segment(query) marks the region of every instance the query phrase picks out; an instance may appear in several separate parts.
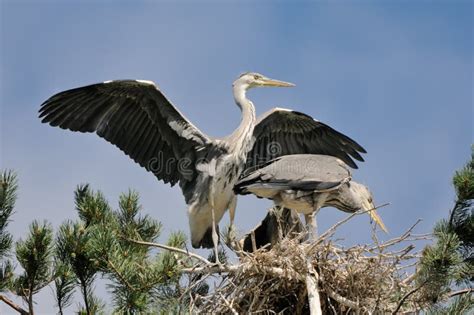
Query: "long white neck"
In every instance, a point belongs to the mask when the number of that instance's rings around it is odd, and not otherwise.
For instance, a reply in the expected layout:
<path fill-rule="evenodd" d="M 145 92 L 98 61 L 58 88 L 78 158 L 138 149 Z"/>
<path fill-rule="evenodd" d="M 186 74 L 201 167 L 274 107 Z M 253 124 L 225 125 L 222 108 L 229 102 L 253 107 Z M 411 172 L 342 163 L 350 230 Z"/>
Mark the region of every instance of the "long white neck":
<path fill-rule="evenodd" d="M 240 108 L 242 113 L 242 119 L 240 124 L 238 128 L 231 134 L 229 138 L 232 150 L 237 151 L 241 154 L 246 156 L 246 155 L 250 149 L 250 144 L 256 120 L 255 108 L 252 102 L 246 98 L 246 94 L 247 86 L 239 84 L 235 84 L 233 88 L 234 99 L 236 103 Z"/>

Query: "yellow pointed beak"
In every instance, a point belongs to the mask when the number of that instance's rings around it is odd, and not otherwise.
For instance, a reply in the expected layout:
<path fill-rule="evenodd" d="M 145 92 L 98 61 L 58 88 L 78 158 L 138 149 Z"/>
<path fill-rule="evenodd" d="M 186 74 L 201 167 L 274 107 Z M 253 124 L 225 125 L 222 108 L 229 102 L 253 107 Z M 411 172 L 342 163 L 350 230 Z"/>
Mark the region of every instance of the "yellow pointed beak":
<path fill-rule="evenodd" d="M 368 210 L 368 213 L 370 216 L 382 230 L 386 233 L 388 233 L 388 231 L 379 215 L 377 213 L 375 209 L 374 210 L 375 207 L 373 203 L 366 202 L 368 203 L 364 203 L 364 210 Z"/>
<path fill-rule="evenodd" d="M 260 83 L 261 86 L 276 87 L 294 87 L 295 85 L 295 84 L 283 81 L 266 78 L 263 78 Z"/>

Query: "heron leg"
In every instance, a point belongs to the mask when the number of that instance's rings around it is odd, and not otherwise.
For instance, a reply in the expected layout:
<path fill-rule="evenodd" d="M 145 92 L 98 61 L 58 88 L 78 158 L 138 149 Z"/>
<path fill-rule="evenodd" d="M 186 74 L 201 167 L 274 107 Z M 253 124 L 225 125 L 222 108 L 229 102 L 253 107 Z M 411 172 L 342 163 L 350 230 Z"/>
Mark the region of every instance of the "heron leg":
<path fill-rule="evenodd" d="M 219 239 L 216 226 L 215 211 L 215 206 L 214 199 L 215 193 L 214 195 L 215 189 L 215 184 L 214 179 L 210 186 L 209 199 L 211 208 L 212 222 L 212 238 L 214 247 L 215 261 L 217 265 L 221 265 L 219 260 L 218 251 L 218 243 Z"/>
<path fill-rule="evenodd" d="M 306 227 L 310 235 L 310 238 L 314 240 L 318 236 L 317 223 L 316 216 L 319 211 L 319 210 L 320 209 L 316 210 L 310 214 L 306 214 L 304 215 L 305 219 Z"/>
<path fill-rule="evenodd" d="M 215 260 L 216 264 L 220 265 L 220 263 L 218 253 L 218 244 L 219 238 L 217 233 L 216 224 L 215 214 L 214 199 L 214 185 L 211 185 L 210 202 L 211 207 L 212 223 L 212 241 L 213 239 L 214 248 Z"/>
<path fill-rule="evenodd" d="M 307 233 L 311 235 L 312 236 L 314 232 L 314 224 L 315 226 L 313 214 L 305 214 L 304 216 L 305 220 Z"/>
<path fill-rule="evenodd" d="M 220 263 L 218 253 L 218 240 L 219 240 L 216 227 L 215 212 L 213 205 L 213 202 L 212 205 L 211 211 L 212 215 L 212 239 L 214 244 L 214 248 L 215 260 L 216 264 L 220 265 Z"/>
<path fill-rule="evenodd" d="M 230 227 L 233 228 L 234 224 L 235 213 L 237 204 L 237 197 L 238 196 L 234 195 L 229 205 L 229 209 L 230 223 Z"/>
<path fill-rule="evenodd" d="M 236 248 L 237 244 L 235 240 L 236 237 L 235 232 L 234 220 L 235 216 L 235 212 L 237 204 L 237 197 L 238 196 L 234 195 L 230 202 L 228 207 L 230 220 L 228 232 L 228 240 L 233 248 Z"/>

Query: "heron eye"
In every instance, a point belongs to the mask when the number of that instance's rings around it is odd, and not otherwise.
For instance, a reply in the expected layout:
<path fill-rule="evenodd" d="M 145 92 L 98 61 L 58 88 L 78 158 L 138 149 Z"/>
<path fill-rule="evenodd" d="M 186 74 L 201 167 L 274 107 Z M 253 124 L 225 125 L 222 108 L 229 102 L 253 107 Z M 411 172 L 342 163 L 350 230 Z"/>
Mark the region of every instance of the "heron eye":
<path fill-rule="evenodd" d="M 254 79 L 256 80 L 260 79 L 260 76 L 258 75 L 254 75 Z"/>

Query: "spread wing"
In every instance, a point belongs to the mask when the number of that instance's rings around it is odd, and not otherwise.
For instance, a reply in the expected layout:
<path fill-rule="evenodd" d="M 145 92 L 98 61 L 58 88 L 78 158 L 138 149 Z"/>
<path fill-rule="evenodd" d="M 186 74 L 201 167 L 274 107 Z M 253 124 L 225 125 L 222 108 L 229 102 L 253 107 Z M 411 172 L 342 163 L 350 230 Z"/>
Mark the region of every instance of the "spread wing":
<path fill-rule="evenodd" d="M 358 168 L 353 159 L 364 161 L 359 153 L 366 153 L 365 149 L 353 140 L 325 124 L 320 122 L 305 114 L 287 109 L 274 108 L 261 116 L 254 130 L 253 136 L 255 141 L 252 149 L 247 156 L 247 161 L 245 175 L 250 170 L 257 168 L 261 165 L 279 156 L 295 154 L 319 154 L 337 157 L 353 168 Z"/>
<path fill-rule="evenodd" d="M 209 138 L 205 135 L 184 117 L 158 89 L 153 82 L 134 80 L 117 80 L 87 86 L 69 90 L 56 94 L 43 103 L 39 111 L 42 122 L 65 129 L 82 132 L 95 132 L 101 137 L 119 148 L 137 163 L 154 174 L 157 178 L 173 185 L 180 181 L 182 187 L 194 179 L 195 173 L 196 149 L 211 146 Z"/>

